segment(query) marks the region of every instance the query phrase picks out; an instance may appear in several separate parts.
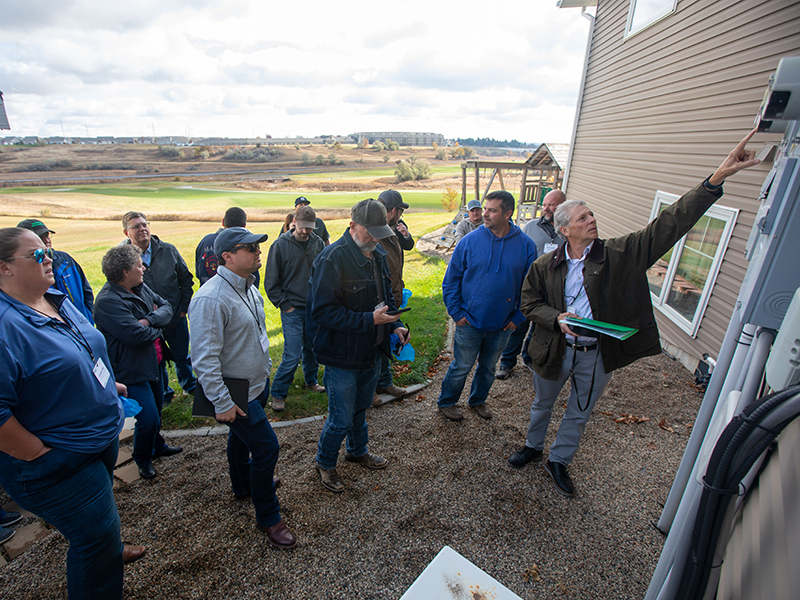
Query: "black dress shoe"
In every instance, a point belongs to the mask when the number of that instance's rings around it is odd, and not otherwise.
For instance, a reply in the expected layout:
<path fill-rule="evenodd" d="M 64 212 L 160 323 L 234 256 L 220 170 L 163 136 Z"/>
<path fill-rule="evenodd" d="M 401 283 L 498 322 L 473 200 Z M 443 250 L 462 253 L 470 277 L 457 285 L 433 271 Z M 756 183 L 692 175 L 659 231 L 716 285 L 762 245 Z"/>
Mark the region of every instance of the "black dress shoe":
<path fill-rule="evenodd" d="M 177 454 L 182 452 L 183 448 L 179 446 L 170 446 L 165 443 L 162 447 L 154 451 L 153 458 L 165 457 L 169 457 Z"/>
<path fill-rule="evenodd" d="M 153 463 L 149 463 L 145 465 L 140 465 L 138 468 L 139 474 L 141 478 L 148 480 L 155 478 L 157 474 L 152 464 Z"/>
<path fill-rule="evenodd" d="M 553 480 L 554 486 L 558 492 L 565 496 L 570 497 L 574 496 L 574 485 L 568 473 L 566 465 L 548 460 L 544 465 L 544 467 Z"/>
<path fill-rule="evenodd" d="M 520 468 L 531 462 L 541 460 L 544 451 L 525 446 L 519 450 L 514 452 L 508 459 L 508 463 L 515 468 Z"/>

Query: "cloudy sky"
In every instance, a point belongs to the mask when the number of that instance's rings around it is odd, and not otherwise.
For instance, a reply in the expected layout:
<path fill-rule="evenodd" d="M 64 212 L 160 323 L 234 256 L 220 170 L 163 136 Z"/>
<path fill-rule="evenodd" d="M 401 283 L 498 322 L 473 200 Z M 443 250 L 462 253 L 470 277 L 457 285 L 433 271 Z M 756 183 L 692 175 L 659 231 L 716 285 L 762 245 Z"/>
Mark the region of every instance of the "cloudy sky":
<path fill-rule="evenodd" d="M 449 137 L 490 137 L 531 142 L 569 142 L 589 25 L 577 9 L 557 9 L 555 0 L 496 0 L 492 1 L 398 0 L 391 2 L 293 0 L 139 0 L 124 3 L 105 0 L 0 0 L 0 84 L 12 130 L 2 134 L 79 136 L 174 135 L 246 137 L 271 135 L 275 137 L 347 134 L 357 131 L 433 131 Z"/>

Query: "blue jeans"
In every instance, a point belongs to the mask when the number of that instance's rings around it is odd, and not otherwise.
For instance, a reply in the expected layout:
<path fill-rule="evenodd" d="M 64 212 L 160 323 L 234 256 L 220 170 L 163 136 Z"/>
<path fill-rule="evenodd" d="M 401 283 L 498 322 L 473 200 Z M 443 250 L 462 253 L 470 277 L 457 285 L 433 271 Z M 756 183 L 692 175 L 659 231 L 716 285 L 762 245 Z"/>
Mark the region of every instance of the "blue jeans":
<path fill-rule="evenodd" d="M 233 422 L 226 423 L 230 429 L 227 444 L 227 455 L 233 494 L 240 497 L 250 495 L 254 506 L 258 524 L 264 527 L 271 527 L 281 520 L 279 504 L 275 493 L 274 472 L 279 452 L 279 443 L 259 401 L 268 393 L 268 388 L 262 396 L 249 402 L 247 419 L 237 419 Z"/>
<path fill-rule="evenodd" d="M 524 363 L 530 363 L 531 359 L 527 348 L 533 331 L 533 327 L 530 321 L 527 320 L 513 331 L 502 353 L 500 361 L 501 365 L 510 369 L 516 365 L 517 361 L 517 357 L 521 352 Z"/>
<path fill-rule="evenodd" d="M 164 338 L 173 356 L 175 365 L 177 379 L 182 389 L 188 394 L 193 394 L 196 386 L 196 379 L 192 369 L 189 347 L 189 334 L 187 317 L 180 317 L 173 329 L 164 331 Z M 171 400 L 174 392 L 169 385 L 169 380 L 166 368 L 166 361 L 161 366 L 161 373 L 163 397 Z"/>
<path fill-rule="evenodd" d="M 489 332 L 482 332 L 467 323 L 456 327 L 454 339 L 454 356 L 442 383 L 438 406 L 443 408 L 456 405 L 463 390 L 466 379 L 477 359 L 478 365 L 473 378 L 468 402 L 470 406 L 484 404 L 495 378 L 495 369 L 497 361 L 511 334 L 509 330 L 500 330 Z"/>
<path fill-rule="evenodd" d="M 281 362 L 274 377 L 271 394 L 274 398 L 285 399 L 288 393 L 289 388 L 294 379 L 295 371 L 302 358 L 302 367 L 306 386 L 316 385 L 319 366 L 313 354 L 312 345 L 305 332 L 305 309 L 296 309 L 290 312 L 280 311 L 284 341 L 283 354 Z"/>
<path fill-rule="evenodd" d="M 133 459 L 139 467 L 150 463 L 154 452 L 159 450 L 166 444 L 159 431 L 161 424 L 162 394 L 160 381 L 154 381 L 127 385 L 129 397 L 135 400 L 143 408 L 136 417 L 136 423 L 134 435 Z"/>
<path fill-rule="evenodd" d="M 381 366 L 377 386 L 377 388 L 385 389 L 393 385 L 393 380 L 391 370 L 391 360 L 386 355 L 379 351 L 379 355 Z"/>
<path fill-rule="evenodd" d="M 70 543 L 67 555 L 67 587 L 69 600 L 105 600 L 122 598 L 123 580 L 122 544 L 120 534 L 120 521 L 112 490 L 112 474 L 118 451 L 118 440 L 114 439 L 102 452 L 91 454 L 78 453 L 54 448 L 33 461 L 22 461 L 0 452 L 0 483 L 20 507 L 35 514 L 58 529 Z"/>
<path fill-rule="evenodd" d="M 376 359 L 374 368 L 360 370 L 351 370 L 326 366 L 323 379 L 329 401 L 329 414 L 323 426 L 318 444 L 317 461 L 321 469 L 328 470 L 336 468 L 341 442 L 346 439 L 346 453 L 355 456 L 361 456 L 367 453 L 368 431 L 366 420 L 366 411 L 371 406 L 377 383 L 380 367 L 380 361 Z"/>

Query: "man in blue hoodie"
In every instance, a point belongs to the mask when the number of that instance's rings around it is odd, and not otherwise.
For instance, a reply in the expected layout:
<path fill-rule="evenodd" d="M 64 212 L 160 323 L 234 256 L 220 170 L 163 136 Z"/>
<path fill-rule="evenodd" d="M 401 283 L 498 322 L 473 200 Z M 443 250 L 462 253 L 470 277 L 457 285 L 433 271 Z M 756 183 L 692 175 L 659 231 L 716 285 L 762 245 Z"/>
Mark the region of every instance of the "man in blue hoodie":
<path fill-rule="evenodd" d="M 468 403 L 482 419 L 491 419 L 492 413 L 485 403 L 493 381 L 496 363 L 512 331 L 526 319 L 519 310 L 521 284 L 531 265 L 537 257 L 537 250 L 534 242 L 510 221 L 515 203 L 513 196 L 505 191 L 495 191 L 486 196 L 484 210 L 484 225 L 462 239 L 456 247 L 447 269 L 442 286 L 444 300 L 448 313 L 455 322 L 454 357 L 442 383 L 438 406 L 443 415 L 450 420 L 460 421 L 464 416 L 456 406 L 468 375 L 477 359 L 478 364 L 472 383 Z"/>

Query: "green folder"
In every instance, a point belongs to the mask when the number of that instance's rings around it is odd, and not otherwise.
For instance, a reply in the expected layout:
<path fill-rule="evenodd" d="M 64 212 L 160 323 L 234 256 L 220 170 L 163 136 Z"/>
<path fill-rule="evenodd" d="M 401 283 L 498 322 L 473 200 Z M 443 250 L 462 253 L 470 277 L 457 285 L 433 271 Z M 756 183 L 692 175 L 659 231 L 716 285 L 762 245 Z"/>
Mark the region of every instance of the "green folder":
<path fill-rule="evenodd" d="M 638 332 L 638 329 L 622 326 L 596 320 L 568 317 L 560 322 L 585 328 L 599 333 L 613 337 L 620 340 L 625 340 Z"/>

